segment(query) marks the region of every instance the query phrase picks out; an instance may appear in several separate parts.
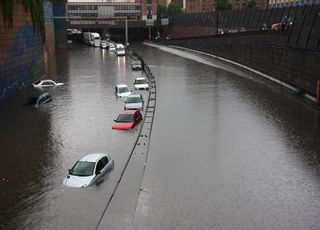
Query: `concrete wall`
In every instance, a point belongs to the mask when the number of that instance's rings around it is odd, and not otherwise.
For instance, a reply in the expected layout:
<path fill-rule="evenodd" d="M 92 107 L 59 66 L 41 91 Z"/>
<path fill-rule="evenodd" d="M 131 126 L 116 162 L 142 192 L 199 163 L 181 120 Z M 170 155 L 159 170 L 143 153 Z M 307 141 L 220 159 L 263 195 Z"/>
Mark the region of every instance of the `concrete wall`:
<path fill-rule="evenodd" d="M 320 78 L 320 16 L 319 5 L 310 5 L 310 6 L 263 10 L 249 9 L 234 11 L 223 11 L 219 16 L 219 28 L 226 32 L 222 35 L 208 36 L 215 32 L 215 25 L 216 19 L 214 14 L 187 14 L 173 17 L 170 26 L 166 28 L 165 33 L 170 34 L 173 39 L 166 42 L 166 44 L 175 45 L 189 48 L 220 56 L 248 66 L 274 77 L 299 88 L 313 96 L 316 96 L 317 82 Z M 260 30 L 263 23 L 267 24 L 268 28 L 274 23 L 283 21 L 281 20 L 286 17 L 290 17 L 294 18 L 293 24 L 290 29 L 283 31 L 273 31 L 269 30 L 265 31 Z M 227 33 L 230 31 L 234 33 Z"/>
<path fill-rule="evenodd" d="M 44 3 L 45 21 L 46 43 L 42 44 L 41 39 L 34 30 L 33 27 L 30 13 L 26 12 L 24 6 L 20 4 L 15 4 L 13 15 L 13 22 L 12 26 L 6 26 L 3 21 L 2 6 L 0 3 L 0 101 L 4 100 L 16 93 L 19 88 L 30 84 L 41 77 L 45 74 L 45 61 L 54 55 L 55 51 L 54 46 L 54 36 L 53 23 L 51 18 L 52 14 L 52 6 L 51 1 L 47 0 Z"/>
<path fill-rule="evenodd" d="M 281 80 L 302 90 L 316 97 L 317 84 L 317 80 L 320 80 L 320 49 L 312 50 L 302 49 L 295 47 L 290 47 L 290 32 L 282 32 L 262 31 L 260 32 L 249 32 L 219 36 L 185 39 L 173 39 L 166 44 L 180 46 L 189 48 L 220 56 L 237 62 L 245 65 Z"/>

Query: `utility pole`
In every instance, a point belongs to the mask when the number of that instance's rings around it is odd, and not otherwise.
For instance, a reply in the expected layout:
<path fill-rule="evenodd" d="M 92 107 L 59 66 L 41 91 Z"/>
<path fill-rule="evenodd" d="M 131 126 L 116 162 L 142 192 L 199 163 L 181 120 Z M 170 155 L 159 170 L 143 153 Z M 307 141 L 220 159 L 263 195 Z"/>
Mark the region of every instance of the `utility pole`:
<path fill-rule="evenodd" d="M 128 46 L 128 20 L 126 17 L 125 22 L 125 41 L 126 39 L 125 43 L 126 41 L 125 45 Z"/>

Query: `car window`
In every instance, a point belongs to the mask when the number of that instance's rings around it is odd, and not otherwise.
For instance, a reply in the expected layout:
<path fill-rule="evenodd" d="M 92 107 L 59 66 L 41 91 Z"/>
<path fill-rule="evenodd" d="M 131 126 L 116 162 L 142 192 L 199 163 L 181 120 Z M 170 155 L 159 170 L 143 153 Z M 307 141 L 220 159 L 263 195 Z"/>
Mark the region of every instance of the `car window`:
<path fill-rule="evenodd" d="M 146 79 L 137 79 L 139 80 L 135 80 L 135 84 L 146 84 L 147 83 Z"/>
<path fill-rule="evenodd" d="M 133 118 L 133 114 L 120 114 L 116 120 L 118 122 L 132 122 Z"/>
<path fill-rule="evenodd" d="M 127 103 L 137 103 L 141 102 L 141 98 L 139 97 L 130 97 L 127 99 Z"/>
<path fill-rule="evenodd" d="M 129 89 L 126 87 L 122 87 L 120 88 L 119 89 L 119 93 L 124 93 L 129 92 Z"/>
<path fill-rule="evenodd" d="M 70 171 L 70 175 L 83 176 L 91 176 L 93 173 L 94 168 L 95 164 L 96 163 L 92 162 L 78 161 L 73 167 Z"/>
<path fill-rule="evenodd" d="M 43 82 L 42 86 L 43 85 L 49 85 L 47 86 L 51 85 L 54 85 L 54 83 L 52 82 Z"/>

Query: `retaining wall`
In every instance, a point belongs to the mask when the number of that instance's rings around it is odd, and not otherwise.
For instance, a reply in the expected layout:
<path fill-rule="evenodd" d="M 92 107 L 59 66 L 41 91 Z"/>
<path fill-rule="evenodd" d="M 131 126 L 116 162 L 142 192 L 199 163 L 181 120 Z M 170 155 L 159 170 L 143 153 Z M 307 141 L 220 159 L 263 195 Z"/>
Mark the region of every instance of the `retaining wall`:
<path fill-rule="evenodd" d="M 44 3 L 45 21 L 46 43 L 42 44 L 41 39 L 34 30 L 33 27 L 30 13 L 26 12 L 24 6 L 21 4 L 15 4 L 13 14 L 13 22 L 12 26 L 6 26 L 3 21 L 2 8 L 2 4 L 0 4 L 0 101 L 4 100 L 10 96 L 16 93 L 18 89 L 33 82 L 44 74 L 44 61 L 50 58 L 55 53 L 54 42 L 54 34 L 52 18 L 52 5 L 51 1 L 47 0 Z"/>

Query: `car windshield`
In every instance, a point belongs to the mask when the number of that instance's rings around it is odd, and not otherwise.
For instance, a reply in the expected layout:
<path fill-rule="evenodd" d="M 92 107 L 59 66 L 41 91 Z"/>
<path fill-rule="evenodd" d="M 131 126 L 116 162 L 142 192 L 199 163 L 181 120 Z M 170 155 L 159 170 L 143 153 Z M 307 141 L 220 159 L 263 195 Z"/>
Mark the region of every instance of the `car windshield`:
<path fill-rule="evenodd" d="M 120 89 L 119 87 L 119 93 L 124 93 L 129 92 L 129 88 L 125 87 L 121 87 Z"/>
<path fill-rule="evenodd" d="M 40 79 L 39 81 L 36 81 L 35 84 L 39 84 L 40 83 Z"/>
<path fill-rule="evenodd" d="M 127 103 L 140 103 L 141 102 L 141 98 L 139 97 L 130 97 L 127 99 Z"/>
<path fill-rule="evenodd" d="M 124 48 L 120 47 L 121 48 L 117 48 L 117 51 L 124 51 Z"/>
<path fill-rule="evenodd" d="M 132 122 L 133 120 L 133 114 L 120 114 L 116 120 L 118 122 Z"/>
<path fill-rule="evenodd" d="M 136 61 L 136 62 L 131 63 L 134 65 L 141 65 L 141 62 L 140 61 Z"/>
<path fill-rule="evenodd" d="M 137 79 L 139 80 L 135 80 L 135 84 L 146 84 L 147 83 L 146 79 Z"/>
<path fill-rule="evenodd" d="M 95 163 L 94 162 L 78 161 L 73 167 L 70 171 L 69 173 L 70 175 L 81 176 L 89 176 L 93 175 Z"/>

